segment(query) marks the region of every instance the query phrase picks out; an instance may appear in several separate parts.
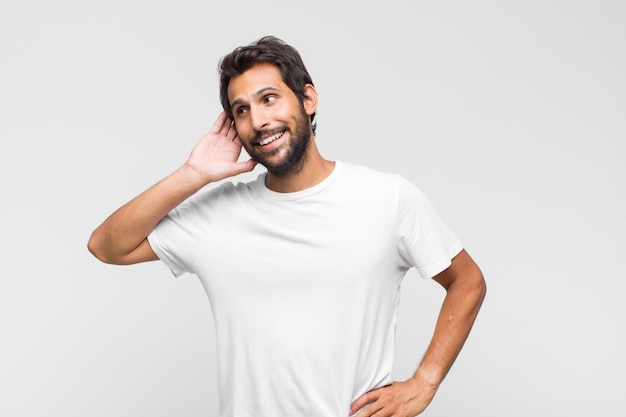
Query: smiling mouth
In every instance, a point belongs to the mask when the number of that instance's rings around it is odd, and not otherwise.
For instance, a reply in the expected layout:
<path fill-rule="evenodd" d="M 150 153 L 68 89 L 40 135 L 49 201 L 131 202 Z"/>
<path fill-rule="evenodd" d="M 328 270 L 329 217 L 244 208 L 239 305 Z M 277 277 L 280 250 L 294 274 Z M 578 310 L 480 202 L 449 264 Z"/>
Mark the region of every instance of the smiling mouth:
<path fill-rule="evenodd" d="M 264 139 L 257 142 L 258 145 L 263 146 L 267 145 L 282 137 L 284 135 L 285 131 L 281 131 L 281 132 L 276 133 Z"/>

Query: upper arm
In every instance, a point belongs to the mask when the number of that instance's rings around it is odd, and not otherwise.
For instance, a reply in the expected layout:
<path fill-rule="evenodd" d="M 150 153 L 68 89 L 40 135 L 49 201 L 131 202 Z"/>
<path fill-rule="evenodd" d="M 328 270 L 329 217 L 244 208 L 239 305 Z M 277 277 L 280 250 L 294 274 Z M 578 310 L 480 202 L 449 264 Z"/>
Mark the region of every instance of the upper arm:
<path fill-rule="evenodd" d="M 132 264 L 144 262 L 160 260 L 154 251 L 151 246 L 147 238 L 146 238 L 130 253 L 124 257 L 122 264 Z"/>
<path fill-rule="evenodd" d="M 464 248 L 452 260 L 450 266 L 432 278 L 447 290 L 454 284 L 461 284 L 476 285 L 481 287 L 485 286 L 483 275 L 479 267 L 470 256 Z"/>
<path fill-rule="evenodd" d="M 106 255 L 95 250 L 92 246 L 88 245 L 89 250 L 100 260 L 103 262 L 116 265 L 126 265 L 159 260 L 159 258 L 154 251 L 149 243 L 146 237 L 137 247 L 127 254 L 123 255 L 115 256 Z"/>

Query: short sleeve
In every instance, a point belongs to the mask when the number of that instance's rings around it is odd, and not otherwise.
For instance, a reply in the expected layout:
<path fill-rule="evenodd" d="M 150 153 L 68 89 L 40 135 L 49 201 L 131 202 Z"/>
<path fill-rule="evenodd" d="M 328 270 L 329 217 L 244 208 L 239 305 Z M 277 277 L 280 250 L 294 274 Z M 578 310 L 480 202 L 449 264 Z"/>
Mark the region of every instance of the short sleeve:
<path fill-rule="evenodd" d="M 406 268 L 415 267 L 423 278 L 431 278 L 444 270 L 450 265 L 452 260 L 463 248 L 460 241 L 446 226 L 432 205 L 421 191 L 415 186 L 403 178 L 399 176 L 398 199 L 398 248 L 401 266 Z"/>
<path fill-rule="evenodd" d="M 148 236 L 148 241 L 156 254 L 173 273 L 177 277 L 187 272 L 194 273 L 194 265 L 198 249 L 202 240 L 207 238 L 207 231 L 211 224 L 212 213 L 215 209 L 215 202 L 220 194 L 229 184 L 225 184 L 220 187 L 212 189 L 204 193 L 195 195 L 183 202 L 162 219 Z"/>
<path fill-rule="evenodd" d="M 168 235 L 167 230 L 172 229 L 175 223 L 172 220 L 169 214 L 167 215 L 147 237 L 150 245 L 159 258 L 171 271 L 176 278 L 184 274 L 188 269 L 185 265 L 183 259 L 177 256 L 175 251 L 164 242 L 160 237 L 160 232 L 164 231 L 164 235 Z"/>

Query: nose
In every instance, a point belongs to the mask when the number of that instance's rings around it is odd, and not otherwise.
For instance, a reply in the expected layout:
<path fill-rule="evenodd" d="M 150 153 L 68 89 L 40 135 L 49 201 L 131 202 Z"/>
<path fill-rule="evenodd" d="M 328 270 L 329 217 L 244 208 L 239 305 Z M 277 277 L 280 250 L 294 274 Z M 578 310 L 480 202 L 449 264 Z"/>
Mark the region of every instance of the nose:
<path fill-rule="evenodd" d="M 249 111 L 252 124 L 252 126 L 255 130 L 259 131 L 267 128 L 270 124 L 266 113 L 263 109 L 256 106 L 252 106 Z"/>

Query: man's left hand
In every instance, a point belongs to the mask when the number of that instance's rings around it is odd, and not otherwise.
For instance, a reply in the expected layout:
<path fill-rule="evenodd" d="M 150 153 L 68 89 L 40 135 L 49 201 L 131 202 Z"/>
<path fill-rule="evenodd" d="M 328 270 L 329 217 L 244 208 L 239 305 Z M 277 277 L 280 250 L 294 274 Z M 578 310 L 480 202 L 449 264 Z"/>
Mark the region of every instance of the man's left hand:
<path fill-rule="evenodd" d="M 353 417 L 386 417 L 390 416 L 397 417 L 413 417 L 423 412 L 432 400 L 437 390 L 437 387 L 432 387 L 425 383 L 418 381 L 415 377 L 403 382 L 394 382 L 393 384 L 367 392 L 352 403 L 350 410 L 351 415 L 358 410 L 361 410 Z"/>

